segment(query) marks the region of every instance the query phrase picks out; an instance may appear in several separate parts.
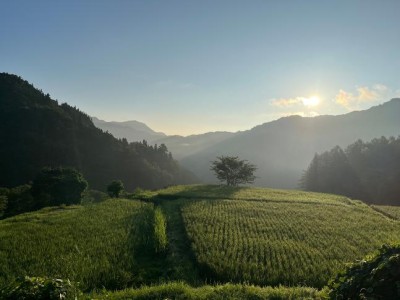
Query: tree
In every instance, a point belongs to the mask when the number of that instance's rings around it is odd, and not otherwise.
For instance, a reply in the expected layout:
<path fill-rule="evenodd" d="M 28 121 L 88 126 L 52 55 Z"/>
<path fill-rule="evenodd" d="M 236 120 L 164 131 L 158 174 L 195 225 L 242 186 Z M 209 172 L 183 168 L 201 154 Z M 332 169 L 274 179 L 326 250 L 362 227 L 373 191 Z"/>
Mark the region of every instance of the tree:
<path fill-rule="evenodd" d="M 44 168 L 39 174 L 33 182 L 31 193 L 35 198 L 36 208 L 64 204 L 68 205 L 75 204 L 79 204 L 81 201 L 83 192 L 87 189 L 88 184 L 80 172 L 72 168 L 63 168 Z"/>
<path fill-rule="evenodd" d="M 368 142 L 364 142 L 360 139 L 347 147 L 344 151 L 338 146 L 321 154 L 316 154 L 300 180 L 300 184 L 303 190 L 330 193 L 339 194 L 372 203 L 379 204 L 392 204 L 399 205 L 400 185 L 400 167 L 400 137 L 396 138 L 392 137 L 388 138 L 382 137 Z"/>
<path fill-rule="evenodd" d="M 351 197 L 357 198 L 361 193 L 360 183 L 357 175 L 350 164 L 344 151 L 339 146 L 335 146 L 332 150 L 323 153 L 319 155 L 315 155 L 308 168 L 304 173 L 301 179 L 302 188 L 308 191 L 322 192 L 345 195 Z"/>
<path fill-rule="evenodd" d="M 35 200 L 31 193 L 31 185 L 22 185 L 9 189 L 6 196 L 7 198 L 7 205 L 6 209 L 4 213 L 4 217 L 8 217 L 16 215 L 22 213 L 32 211 L 36 209 L 36 205 Z"/>
<path fill-rule="evenodd" d="M 123 185 L 122 181 L 118 180 L 113 180 L 107 187 L 107 192 L 111 198 L 112 197 L 118 198 L 121 193 L 124 189 L 124 185 Z"/>
<path fill-rule="evenodd" d="M 246 160 L 241 160 L 236 156 L 222 156 L 217 158 L 217 160 L 213 161 L 210 169 L 215 172 L 216 176 L 221 182 L 225 181 L 228 186 L 237 186 L 240 184 L 253 183 L 255 179 L 254 172 L 257 169 L 255 165 L 251 164 Z"/>

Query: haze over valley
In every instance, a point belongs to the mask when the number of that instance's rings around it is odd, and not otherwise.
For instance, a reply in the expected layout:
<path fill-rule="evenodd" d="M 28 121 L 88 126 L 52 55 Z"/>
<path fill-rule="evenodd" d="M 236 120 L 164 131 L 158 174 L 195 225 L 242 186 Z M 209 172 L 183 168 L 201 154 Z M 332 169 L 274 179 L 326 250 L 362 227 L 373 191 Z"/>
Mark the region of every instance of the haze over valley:
<path fill-rule="evenodd" d="M 251 129 L 239 132 L 212 132 L 198 135 L 182 136 L 164 136 L 160 138 L 161 133 L 157 133 L 147 128 L 146 134 L 137 134 L 144 125 L 127 127 L 127 122 L 100 122 L 93 117 L 93 121 L 96 126 L 111 133 L 119 138 L 126 138 L 130 141 L 140 141 L 145 138 L 152 144 L 165 144 L 179 162 L 186 168 L 196 174 L 201 181 L 207 183 L 217 183 L 215 177 L 209 168 L 209 164 L 216 156 L 227 155 L 237 156 L 250 160 L 258 166 L 256 184 L 260 186 L 280 188 L 299 188 L 299 180 L 303 171 L 307 168 L 315 153 L 320 153 L 328 150 L 338 145 L 343 148 L 359 139 L 367 141 L 383 136 L 388 137 L 397 137 L 400 132 L 400 97 L 365 110 L 351 112 L 343 115 L 329 116 L 304 117 L 295 115 L 262 124 Z"/>

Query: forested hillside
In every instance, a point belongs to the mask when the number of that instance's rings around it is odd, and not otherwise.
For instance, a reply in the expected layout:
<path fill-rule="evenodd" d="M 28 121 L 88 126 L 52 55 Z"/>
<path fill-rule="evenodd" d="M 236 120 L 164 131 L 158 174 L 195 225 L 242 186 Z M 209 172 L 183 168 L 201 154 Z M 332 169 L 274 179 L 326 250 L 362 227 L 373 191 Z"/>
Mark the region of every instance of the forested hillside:
<path fill-rule="evenodd" d="M 321 152 L 329 150 L 337 145 L 345 147 L 358 139 L 369 140 L 382 136 L 398 136 L 400 132 L 400 99 L 393 99 L 383 104 L 363 111 L 355 111 L 344 115 L 309 117 L 292 116 L 283 118 L 257 126 L 250 130 L 237 133 L 217 143 L 215 142 L 188 156 L 181 155 L 180 163 L 195 174 L 205 182 L 216 182 L 215 178 L 209 168 L 209 162 L 221 155 L 237 156 L 250 161 L 258 167 L 256 184 L 260 186 L 283 188 L 297 188 L 301 176 L 316 152 Z M 164 143 L 169 146 L 167 138 Z M 180 149 L 185 149 L 183 144 Z"/>
<path fill-rule="evenodd" d="M 301 183 L 304 190 L 340 194 L 378 204 L 385 204 L 400 205 L 400 137 L 396 138 L 392 137 L 390 138 L 380 137 L 369 142 L 365 142 L 358 140 L 344 149 L 337 146 L 331 150 L 315 155 L 308 168 L 302 177 Z"/>
<path fill-rule="evenodd" d="M 129 191 L 137 187 L 150 188 L 158 188 L 172 184 L 194 182 L 194 176 L 186 171 L 182 170 L 164 145 L 156 147 L 150 146 L 145 142 L 128 143 L 125 139 L 119 140 L 97 128 L 93 124 L 89 116 L 79 110 L 65 103 L 61 104 L 16 75 L 0 73 L 0 167 L 2 171 L 0 175 L 0 186 L 9 187 L 29 183 L 42 167 L 47 166 L 55 167 L 62 166 L 74 167 L 81 171 L 88 181 L 91 188 L 104 190 L 106 185 L 113 179 L 121 179 Z"/>

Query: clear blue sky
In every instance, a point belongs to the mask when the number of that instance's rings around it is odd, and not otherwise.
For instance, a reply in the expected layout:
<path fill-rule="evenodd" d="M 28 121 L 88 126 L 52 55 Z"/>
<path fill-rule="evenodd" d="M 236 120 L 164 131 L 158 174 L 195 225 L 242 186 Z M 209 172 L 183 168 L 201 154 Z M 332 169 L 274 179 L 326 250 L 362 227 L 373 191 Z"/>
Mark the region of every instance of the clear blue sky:
<path fill-rule="evenodd" d="M 400 1 L 320 1 L 99 1 L 25 1 L 0 1 L 0 71 L 17 74 L 60 101 L 74 105 L 89 114 L 107 120 L 136 120 L 144 122 L 154 129 L 171 134 L 187 134 L 221 130 L 233 131 L 245 129 L 290 114 L 314 115 L 321 114 L 337 114 L 378 104 L 400 94 Z"/>

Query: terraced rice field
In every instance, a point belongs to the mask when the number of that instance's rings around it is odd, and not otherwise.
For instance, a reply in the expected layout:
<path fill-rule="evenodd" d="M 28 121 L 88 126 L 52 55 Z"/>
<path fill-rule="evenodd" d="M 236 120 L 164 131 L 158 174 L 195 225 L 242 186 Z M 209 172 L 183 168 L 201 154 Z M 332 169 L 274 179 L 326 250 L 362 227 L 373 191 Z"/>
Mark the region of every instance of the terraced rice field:
<path fill-rule="evenodd" d="M 236 282 L 248 282 L 261 285 L 302 285 L 322 287 L 334 273 L 343 268 L 344 264 L 361 258 L 378 248 L 381 244 L 400 240 L 400 224 L 388 218 L 364 204 L 341 197 L 314 193 L 304 193 L 304 197 L 295 198 L 296 191 L 283 191 L 279 193 L 275 190 L 262 189 L 264 193 L 257 189 L 253 195 L 250 188 L 236 193 L 231 199 L 211 199 L 197 200 L 183 207 L 182 212 L 185 227 L 198 263 L 204 275 L 209 278 L 221 282 L 231 281 Z"/>

